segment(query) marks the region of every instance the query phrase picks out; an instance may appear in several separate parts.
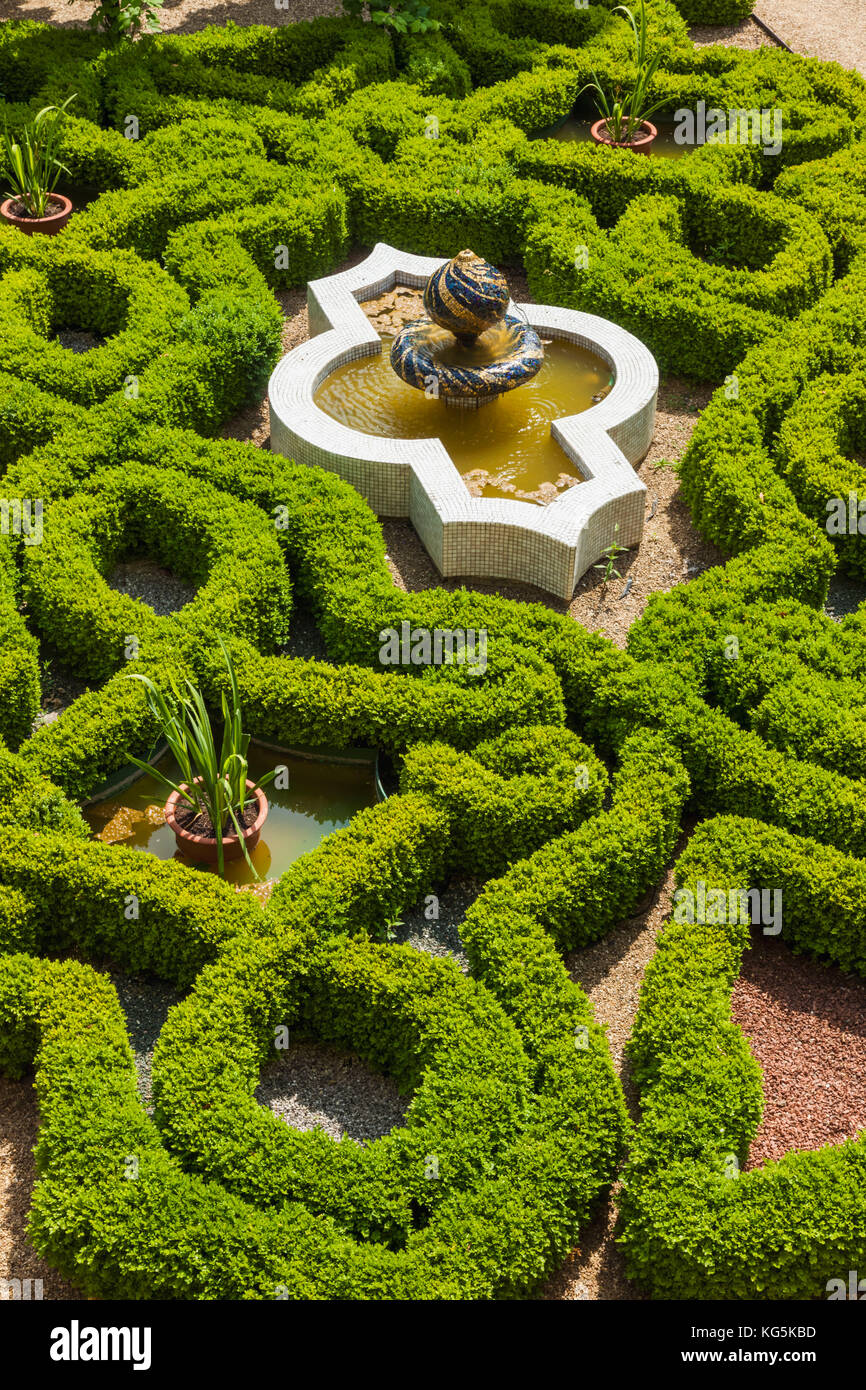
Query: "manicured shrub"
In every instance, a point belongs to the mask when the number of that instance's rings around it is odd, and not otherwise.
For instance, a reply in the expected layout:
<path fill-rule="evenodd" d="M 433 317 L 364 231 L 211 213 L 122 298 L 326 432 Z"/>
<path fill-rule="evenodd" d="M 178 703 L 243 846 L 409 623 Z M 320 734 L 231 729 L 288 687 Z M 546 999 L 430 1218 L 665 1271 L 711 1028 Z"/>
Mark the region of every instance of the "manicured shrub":
<path fill-rule="evenodd" d="M 186 295 L 167 273 L 130 253 L 69 249 L 65 238 L 57 249 L 45 237 L 19 238 L 15 245 L 0 244 L 0 269 L 5 272 L 0 283 L 0 365 L 3 371 L 71 402 L 89 405 L 120 389 L 138 373 L 176 338 L 178 324 L 190 307 Z M 83 329 L 108 340 L 90 351 L 77 353 L 63 347 L 52 335 L 65 328 Z"/>
<path fill-rule="evenodd" d="M 512 861 L 523 858 L 601 808 L 608 780 L 604 767 L 589 747 L 566 729 L 535 726 L 502 735 L 478 745 L 471 754 L 461 754 L 447 744 L 414 745 L 407 753 L 401 778 L 402 789 L 420 792 L 437 799 L 448 813 L 457 843 L 456 855 L 464 873 L 485 876 L 504 871 Z"/>
<path fill-rule="evenodd" d="M 125 470 L 98 471 L 78 496 L 50 504 L 42 544 L 24 548 L 23 589 L 36 624 L 67 662 L 87 676 L 103 680 L 127 660 L 148 656 L 148 640 L 162 622 L 147 605 L 109 588 L 105 578 L 120 558 L 134 552 L 149 554 L 190 581 L 200 591 L 182 614 L 191 627 L 238 633 L 267 648 L 286 640 L 290 607 L 289 587 L 273 528 L 255 507 L 231 500 L 202 482 L 191 486 L 188 479 L 169 470 Z"/>
<path fill-rule="evenodd" d="M 862 1139 L 807 1152 L 794 1152 L 750 1172 L 741 1172 L 763 1106 L 759 1071 L 741 1031 L 730 1020 L 730 989 L 749 941 L 749 924 L 714 910 L 705 921 L 674 921 L 665 928 L 645 978 L 629 1053 L 641 1096 L 642 1123 L 624 1175 L 620 1204 L 620 1234 L 629 1268 L 658 1298 L 812 1298 L 862 1250 L 864 1219 L 860 1181 L 864 1163 Z M 722 901 L 750 887 L 782 887 L 782 938 L 862 970 L 862 863 L 750 821 L 719 820 L 700 827 L 677 869 L 680 891 L 719 890 Z M 816 929 L 816 921 L 827 918 L 827 930 Z"/>

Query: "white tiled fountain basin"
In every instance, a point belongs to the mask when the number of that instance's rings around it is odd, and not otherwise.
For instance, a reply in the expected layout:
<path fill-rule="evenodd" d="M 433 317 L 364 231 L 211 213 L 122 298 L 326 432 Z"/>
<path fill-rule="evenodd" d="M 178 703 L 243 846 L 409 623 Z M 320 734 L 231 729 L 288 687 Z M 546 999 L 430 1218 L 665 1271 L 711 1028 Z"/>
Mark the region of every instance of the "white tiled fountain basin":
<path fill-rule="evenodd" d="M 402 286 L 420 289 L 445 258 L 420 257 L 379 243 L 361 265 L 307 285 L 311 339 L 288 353 L 275 368 L 269 383 L 272 450 L 297 461 L 333 470 L 356 487 L 379 516 L 409 517 L 441 575 L 507 578 L 527 582 L 569 601 L 580 578 L 612 543 L 631 548 L 642 536 L 646 488 L 631 467 L 646 454 L 653 432 L 658 382 L 658 365 L 644 345 L 627 331 L 597 316 L 553 306 L 526 304 L 515 306 L 543 336 L 570 340 L 597 353 L 612 367 L 615 383 L 604 400 L 587 410 L 552 421 L 553 436 L 587 480 L 568 488 L 546 507 L 518 500 L 473 498 L 441 441 L 394 439 L 363 434 L 339 423 L 316 406 L 313 395 L 328 375 L 347 362 L 381 350 L 381 339 L 359 304 Z"/>

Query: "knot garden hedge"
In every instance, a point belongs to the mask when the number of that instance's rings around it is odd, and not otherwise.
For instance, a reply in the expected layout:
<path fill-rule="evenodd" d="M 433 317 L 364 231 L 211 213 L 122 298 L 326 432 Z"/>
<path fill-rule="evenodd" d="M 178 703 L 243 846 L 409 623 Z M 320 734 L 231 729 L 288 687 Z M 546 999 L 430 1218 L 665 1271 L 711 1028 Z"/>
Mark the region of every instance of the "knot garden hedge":
<path fill-rule="evenodd" d="M 76 90 L 61 157 L 99 195 L 51 242 L 0 229 L 0 441 L 6 499 L 40 501 L 44 534 L 0 536 L 0 947 L 0 1066 L 18 1077 L 34 1062 L 41 1119 L 30 1233 L 36 1248 L 88 1294 L 139 1298 L 481 1298 L 527 1294 L 561 1261 L 624 1159 L 619 1231 L 632 1275 L 659 1298 L 813 1297 L 865 1254 L 866 1140 L 788 1157 L 730 1180 L 728 1157 L 744 1162 L 761 1114 L 761 1076 L 729 1006 L 748 927 L 670 922 L 647 975 L 630 1050 L 643 1116 L 631 1125 L 602 1031 L 559 954 L 595 941 L 637 906 L 674 852 L 685 811 L 702 821 L 675 870 L 681 885 L 784 887 L 788 943 L 863 974 L 866 963 L 866 735 L 861 612 L 834 623 L 822 610 L 835 569 L 864 573 L 860 533 L 828 534 L 823 507 L 862 484 L 866 266 L 866 85 L 842 68 L 771 50 L 694 49 L 684 21 L 729 22 L 747 12 L 740 0 L 650 5 L 666 102 L 781 109 L 786 138 L 776 159 L 752 145 L 704 146 L 673 162 L 534 137 L 567 115 L 593 67 L 608 80 L 626 71 L 629 35 L 604 4 L 436 2 L 441 31 L 405 40 L 342 17 L 277 28 L 223 28 L 111 49 L 91 35 L 27 23 L 0 25 L 0 81 L 10 122 Z M 330 272 L 354 245 L 383 240 L 427 256 L 470 245 L 492 261 L 524 260 L 535 298 L 608 316 L 642 338 L 665 369 L 719 384 L 682 461 L 683 489 L 696 525 L 729 560 L 650 602 L 624 653 L 552 610 L 462 589 L 405 594 L 392 585 L 378 523 L 358 494 L 336 477 L 215 435 L 262 387 L 280 352 L 281 316 L 272 292 Z M 400 792 L 358 816 L 282 876 L 267 907 L 184 868 L 91 841 L 77 804 L 156 735 L 139 685 L 127 673 L 190 675 L 216 700 L 225 675 L 215 634 L 231 649 L 251 732 L 280 746 L 379 746 L 401 756 Z M 258 1075 L 282 1026 L 354 1049 L 412 1094 L 404 1125 L 368 1146 L 292 1130 L 254 1101 Z M 185 992 L 158 1041 L 152 1117 L 140 1103 L 124 1018 L 111 983 L 84 959 L 160 974 Z M 471 972 L 386 942 L 384 925 L 458 871 L 485 881 L 460 929 Z M 402 625 L 487 629 L 488 668 L 381 669 L 379 632 Z M 195 600 L 168 618 L 111 589 L 105 577 L 130 546 L 152 555 L 195 587 Z M 39 638 L 92 686 L 59 719 L 31 734 L 39 700 Z M 314 614 L 329 660 L 297 660 L 284 653 L 294 601 Z M 100 334 L 103 346 L 75 356 L 53 338 L 66 325 Z"/>

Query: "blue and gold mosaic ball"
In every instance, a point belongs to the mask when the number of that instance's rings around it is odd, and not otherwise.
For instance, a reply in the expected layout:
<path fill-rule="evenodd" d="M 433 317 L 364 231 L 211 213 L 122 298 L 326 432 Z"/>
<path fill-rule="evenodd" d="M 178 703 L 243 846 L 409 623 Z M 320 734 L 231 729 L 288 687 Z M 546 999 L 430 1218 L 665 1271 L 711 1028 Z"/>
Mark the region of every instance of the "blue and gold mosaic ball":
<path fill-rule="evenodd" d="M 462 251 L 432 274 L 425 288 L 423 299 L 425 309 L 432 320 L 455 335 L 461 341 L 471 341 L 504 317 L 510 298 L 507 282 L 502 272 L 467 249 Z"/>
<path fill-rule="evenodd" d="M 431 274 L 422 298 L 428 316 L 406 325 L 391 344 L 390 363 L 402 381 L 450 404 L 480 406 L 534 378 L 543 365 L 544 353 L 540 338 L 527 321 L 507 312 L 510 297 L 507 283 L 502 272 L 466 249 Z"/>

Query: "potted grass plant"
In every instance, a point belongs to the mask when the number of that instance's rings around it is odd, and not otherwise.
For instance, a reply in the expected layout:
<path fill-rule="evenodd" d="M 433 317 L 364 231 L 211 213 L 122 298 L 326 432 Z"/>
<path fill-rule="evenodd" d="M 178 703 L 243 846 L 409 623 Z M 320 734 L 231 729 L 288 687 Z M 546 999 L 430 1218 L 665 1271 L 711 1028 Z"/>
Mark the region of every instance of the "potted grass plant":
<path fill-rule="evenodd" d="M 2 146 L 6 177 L 11 187 L 0 207 L 0 218 L 28 235 L 36 233 L 54 235 L 65 227 L 73 210 L 71 199 L 55 192 L 61 173 L 70 174 L 57 155 L 63 122 L 68 106 L 76 98 L 74 93 L 62 105 L 45 107 L 23 127 L 16 138 L 11 137 L 8 128 L 4 127 Z"/>
<path fill-rule="evenodd" d="M 632 84 L 624 90 L 617 87 L 613 93 L 607 92 L 593 71 L 593 81 L 581 90 L 595 91 L 600 118 L 591 125 L 591 138 L 597 144 L 629 149 L 639 153 L 648 153 L 659 131 L 648 118 L 665 104 L 663 99 L 650 106 L 648 94 L 661 60 L 661 54 L 648 55 L 648 27 L 645 0 L 641 0 L 637 19 L 627 5 L 619 5 L 611 12 L 623 14 L 631 26 L 634 35 L 636 71 Z"/>
<path fill-rule="evenodd" d="M 275 770 L 256 782 L 249 777 L 248 757 L 250 735 L 245 733 L 236 676 L 229 652 L 220 639 L 229 678 L 229 695 L 221 694 L 222 738 L 219 744 L 201 691 L 187 679 L 183 691 L 172 683 L 169 692 L 161 691 L 149 677 L 137 673 L 126 677 L 143 683 L 149 707 L 181 772 L 178 782 L 167 777 L 158 767 L 128 754 L 134 765 L 153 775 L 170 793 L 165 805 L 166 823 L 173 829 L 179 850 L 195 862 L 215 864 L 222 877 L 225 863 L 242 856 L 258 879 L 249 852 L 256 847 L 268 812 L 268 803 L 262 788 L 276 776 Z"/>

